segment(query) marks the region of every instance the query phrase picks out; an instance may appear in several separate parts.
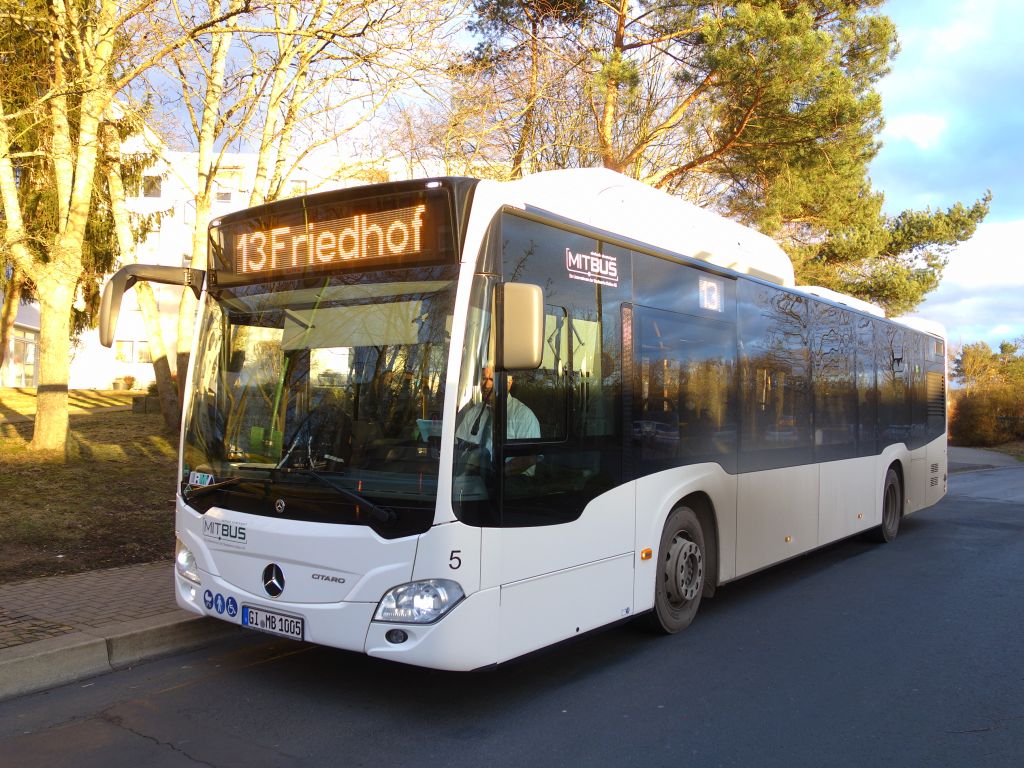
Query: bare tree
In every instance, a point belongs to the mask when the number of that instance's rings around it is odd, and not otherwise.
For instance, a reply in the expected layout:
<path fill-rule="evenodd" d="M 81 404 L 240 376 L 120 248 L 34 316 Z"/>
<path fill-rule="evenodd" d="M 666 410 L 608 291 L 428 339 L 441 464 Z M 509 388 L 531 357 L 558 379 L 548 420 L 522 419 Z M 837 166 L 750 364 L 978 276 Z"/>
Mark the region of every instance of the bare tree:
<path fill-rule="evenodd" d="M 52 0 L 45 4 L 35 1 L 8 5 L 6 34 L 46 41 L 47 56 L 37 60 L 39 90 L 13 106 L 0 97 L 0 194 L 5 218 L 4 245 L 15 265 L 35 284 L 40 307 L 39 380 L 33 450 L 64 451 L 67 436 L 70 318 L 76 290 L 83 268 L 83 255 L 101 149 L 103 121 L 112 101 L 146 69 L 188 40 L 200 38 L 204 29 L 222 22 L 226 14 L 214 14 L 179 25 L 165 0 L 134 0 L 125 4 L 114 0 Z M 54 234 L 41 250 L 33 247 L 18 191 L 19 177 L 15 161 L 26 152 L 43 153 L 56 204 Z"/>
<path fill-rule="evenodd" d="M 152 286 L 142 281 L 136 287 L 137 299 L 146 330 L 162 415 L 166 426 L 172 433 L 180 427 L 180 409 L 178 397 L 173 385 L 171 369 L 159 317 L 159 310 Z M 112 122 L 104 125 L 106 158 L 105 171 L 112 217 L 122 262 L 135 262 L 136 245 L 148 232 L 149 226 L 132 227 L 132 216 L 127 208 L 120 136 Z"/>
<path fill-rule="evenodd" d="M 230 149 L 245 148 L 256 154 L 255 176 L 248 204 L 255 205 L 283 196 L 292 173 L 312 156 L 333 158 L 338 176 L 366 166 L 338 156 L 340 148 L 361 131 L 389 99 L 414 83 L 432 65 L 433 46 L 446 34 L 458 5 L 448 0 L 363 0 L 351 4 L 324 0 L 279 0 L 234 17 L 211 32 L 208 41 L 197 41 L 175 53 L 169 70 L 188 116 L 187 132 L 196 148 L 195 224 L 192 237 L 191 261 L 197 266 L 206 263 L 207 235 L 216 180 Z M 187 366 L 195 306 L 191 292 L 184 292 L 179 315 L 177 370 L 183 372 Z"/>

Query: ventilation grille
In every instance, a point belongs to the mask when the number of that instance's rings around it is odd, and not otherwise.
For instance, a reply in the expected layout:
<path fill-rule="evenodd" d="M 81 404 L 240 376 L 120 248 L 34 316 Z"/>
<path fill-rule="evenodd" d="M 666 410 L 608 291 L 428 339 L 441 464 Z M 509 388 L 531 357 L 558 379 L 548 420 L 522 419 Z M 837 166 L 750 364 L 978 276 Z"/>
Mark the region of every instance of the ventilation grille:
<path fill-rule="evenodd" d="M 930 472 L 933 474 L 937 474 L 939 471 L 939 464 L 937 463 L 933 463 L 930 468 Z"/>
<path fill-rule="evenodd" d="M 939 478 L 937 477 L 934 477 L 930 478 L 930 486 L 933 487 L 937 487 L 939 483 Z"/>
<path fill-rule="evenodd" d="M 926 378 L 927 384 L 928 416 L 929 420 L 934 420 L 944 424 L 946 415 L 945 404 L 945 384 L 944 375 L 941 373 L 929 371 Z"/>

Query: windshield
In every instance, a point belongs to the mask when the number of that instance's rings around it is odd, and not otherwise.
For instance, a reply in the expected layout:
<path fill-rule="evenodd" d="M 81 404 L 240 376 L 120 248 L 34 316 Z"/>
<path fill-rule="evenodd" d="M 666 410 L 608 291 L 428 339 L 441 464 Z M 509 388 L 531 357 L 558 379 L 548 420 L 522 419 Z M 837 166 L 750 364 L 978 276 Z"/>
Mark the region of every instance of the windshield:
<path fill-rule="evenodd" d="M 192 401 L 186 417 L 182 490 L 187 503 L 202 512 L 214 505 L 246 512 L 296 519 L 371 525 L 383 535 L 408 535 L 431 525 L 436 494 L 443 399 L 455 281 L 453 267 L 355 276 L 335 276 L 237 287 L 207 299 L 196 353 Z"/>

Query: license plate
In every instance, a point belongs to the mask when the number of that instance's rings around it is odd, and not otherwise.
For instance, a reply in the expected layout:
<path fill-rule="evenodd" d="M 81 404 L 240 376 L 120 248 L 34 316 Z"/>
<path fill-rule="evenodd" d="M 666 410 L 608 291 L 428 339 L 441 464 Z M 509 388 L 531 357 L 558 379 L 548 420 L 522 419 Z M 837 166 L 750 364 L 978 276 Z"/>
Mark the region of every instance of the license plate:
<path fill-rule="evenodd" d="M 242 625 L 254 629 L 269 633 L 300 640 L 304 640 L 304 622 L 303 618 L 266 610 L 265 608 L 242 605 Z"/>

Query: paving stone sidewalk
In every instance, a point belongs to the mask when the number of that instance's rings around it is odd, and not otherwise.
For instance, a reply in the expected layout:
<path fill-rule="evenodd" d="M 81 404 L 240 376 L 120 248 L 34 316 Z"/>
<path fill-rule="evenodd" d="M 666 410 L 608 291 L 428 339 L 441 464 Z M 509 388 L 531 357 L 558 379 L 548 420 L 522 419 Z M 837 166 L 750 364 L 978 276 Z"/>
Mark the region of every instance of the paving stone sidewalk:
<path fill-rule="evenodd" d="M 128 621 L 155 616 L 176 610 L 172 589 L 172 567 L 170 563 L 160 562 L 88 572 L 74 575 L 42 578 L 0 586 L 0 649 L 87 629 L 96 629 L 121 621 Z"/>
<path fill-rule="evenodd" d="M 142 660 L 196 646 L 238 631 L 230 624 L 197 616 L 177 608 L 173 595 L 173 563 L 159 562 L 16 582 L 0 586 L 0 699 L 43 689 L 128 666 Z"/>

